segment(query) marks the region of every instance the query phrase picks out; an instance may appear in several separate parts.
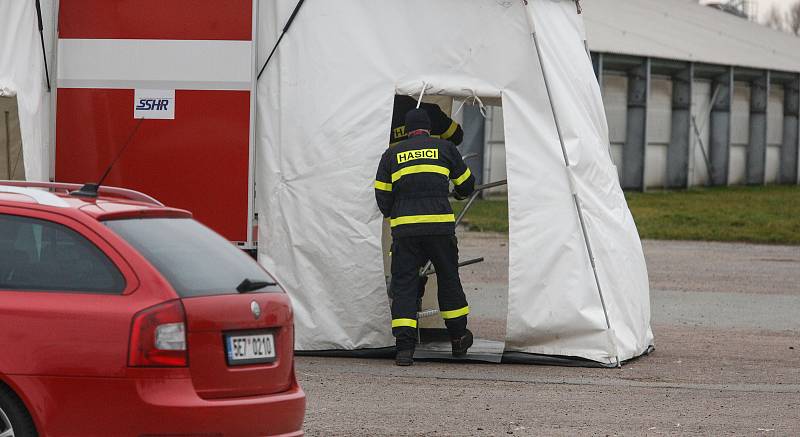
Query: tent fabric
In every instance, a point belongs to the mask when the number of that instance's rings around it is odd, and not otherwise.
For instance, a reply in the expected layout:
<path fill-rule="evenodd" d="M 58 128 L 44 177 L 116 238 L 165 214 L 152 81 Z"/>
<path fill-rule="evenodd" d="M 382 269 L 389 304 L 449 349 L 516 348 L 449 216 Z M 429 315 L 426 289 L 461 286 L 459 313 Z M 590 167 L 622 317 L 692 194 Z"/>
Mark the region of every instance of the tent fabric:
<path fill-rule="evenodd" d="M 46 181 L 49 177 L 49 159 L 48 152 L 50 120 L 50 96 L 46 88 L 44 62 L 38 28 L 35 1 L 23 1 L 0 0 L 0 93 L 17 96 L 19 117 L 23 148 L 25 175 L 28 180 Z M 46 11 L 52 11 L 51 5 L 46 1 L 42 4 Z"/>
<path fill-rule="evenodd" d="M 538 1 L 527 11 L 538 39 L 543 70 L 548 79 L 554 112 L 561 132 L 549 132 L 545 148 L 559 150 L 558 137 L 563 137 L 566 155 L 556 169 L 567 176 L 569 191 L 577 195 L 582 209 L 587 235 L 597 267 L 598 280 L 594 280 L 585 240 L 577 220 L 574 205 L 559 212 L 563 220 L 571 216 L 576 219 L 562 230 L 570 235 L 566 251 L 560 245 L 545 241 L 535 242 L 526 237 L 511 238 L 511 251 L 518 251 L 518 256 L 511 255 L 510 271 L 519 273 L 518 281 L 511 283 L 508 325 L 509 350 L 541 354 L 579 356 L 601 362 L 624 361 L 643 353 L 653 341 L 650 325 L 649 284 L 641 243 L 618 180 L 616 168 L 610 158 L 607 122 L 599 89 L 586 48 L 583 25 L 571 2 Z M 523 224 L 524 229 L 548 239 L 546 229 L 552 229 L 547 220 L 527 221 L 541 207 L 535 202 L 526 202 L 534 185 L 516 184 L 510 179 L 509 188 L 510 203 L 524 206 L 518 209 L 512 208 L 510 225 Z M 579 280 L 580 287 L 568 288 L 548 274 L 552 265 L 530 268 L 531 254 L 542 254 L 542 248 L 553 249 L 553 259 L 569 254 L 573 261 L 561 264 L 566 268 L 580 267 L 569 275 Z M 522 145 L 509 147 L 509 174 L 524 173 L 523 160 L 536 157 Z M 564 353 L 572 341 L 578 342 L 574 347 L 587 348 L 587 339 L 597 350 L 586 349 L 584 354 Z M 531 291 L 525 284 L 551 280 L 539 290 Z M 601 292 L 607 309 L 609 329 L 602 311 Z M 542 326 L 547 326 L 553 336 L 542 335 Z M 544 122 L 531 125 L 542 130 Z M 556 193 L 562 199 L 565 193 L 559 189 Z M 528 212 L 519 211 L 527 206 Z M 565 160 L 571 164 L 566 169 Z"/>
<path fill-rule="evenodd" d="M 389 1 L 345 0 L 306 3 L 258 85 L 257 208 L 259 215 L 259 258 L 293 297 L 297 350 L 350 350 L 389 347 L 393 344 L 381 252 L 382 218 L 375 205 L 372 186 L 379 157 L 386 148 L 394 93 L 444 95 L 502 101 L 509 184 L 509 299 L 506 351 L 579 357 L 610 365 L 643 354 L 652 342 L 647 274 L 641 244 L 609 156 L 607 127 L 598 87 L 584 46 L 583 25 L 572 0 L 536 0 L 505 2 L 490 0 Z M 259 10 L 259 47 L 270 47 L 295 5 L 295 0 L 276 0 Z M 579 197 L 598 272 L 596 279 L 572 193 Z M 531 35 L 535 27 L 541 46 L 541 65 Z M 542 72 L 547 72 L 554 105 L 552 109 Z M 559 138 L 563 140 L 571 167 L 566 166 Z M 603 310 L 598 282 L 607 306 Z"/>

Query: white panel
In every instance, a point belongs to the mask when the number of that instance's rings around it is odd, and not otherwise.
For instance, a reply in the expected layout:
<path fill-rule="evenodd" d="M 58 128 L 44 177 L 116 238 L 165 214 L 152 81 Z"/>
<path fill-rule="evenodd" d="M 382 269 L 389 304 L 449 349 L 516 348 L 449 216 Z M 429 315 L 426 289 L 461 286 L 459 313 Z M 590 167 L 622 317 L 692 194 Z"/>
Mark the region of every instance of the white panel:
<path fill-rule="evenodd" d="M 618 177 L 621 178 L 622 176 L 622 167 L 621 167 L 624 144 L 622 143 L 611 143 L 611 149 L 612 159 L 615 164 L 617 168 Z"/>
<path fill-rule="evenodd" d="M 489 141 L 496 142 L 504 142 L 505 138 L 503 126 L 504 122 L 503 117 L 502 107 L 496 106 L 492 106 L 490 109 L 491 116 L 489 117 L 490 123 L 489 137 Z"/>
<path fill-rule="evenodd" d="M 672 100 L 672 83 L 670 79 L 656 77 L 651 79 L 651 84 L 647 117 L 647 147 L 645 161 L 645 187 L 663 187 L 666 183 L 667 147 L 670 141 L 671 132 Z"/>
<path fill-rule="evenodd" d="M 609 138 L 611 143 L 624 143 L 626 139 L 627 105 L 627 77 L 619 75 L 605 74 L 603 77 L 603 99 L 609 130 Z M 614 161 L 618 163 L 621 162 L 621 155 L 619 160 Z"/>
<path fill-rule="evenodd" d="M 747 149 L 746 145 L 736 145 L 732 144 L 730 151 L 728 182 L 729 185 L 745 184 L 746 168 L 746 155 Z"/>
<path fill-rule="evenodd" d="M 665 186 L 666 178 L 667 145 L 657 144 L 648 144 L 646 152 L 645 164 L 646 168 L 645 175 L 645 186 L 648 188 L 657 188 Z"/>
<path fill-rule="evenodd" d="M 781 145 L 783 138 L 783 112 L 784 90 L 782 86 L 773 84 L 771 84 L 767 112 L 768 134 L 767 143 L 770 145 Z"/>
<path fill-rule="evenodd" d="M 765 172 L 765 183 L 777 183 L 779 174 L 780 162 L 780 152 L 783 140 L 783 110 L 784 90 L 781 85 L 771 84 L 767 110 L 767 125 L 768 133 L 766 153 Z"/>
<path fill-rule="evenodd" d="M 647 118 L 647 142 L 658 144 L 669 144 L 671 135 L 672 83 L 670 79 L 660 78 L 652 78 L 649 99 Z"/>
<path fill-rule="evenodd" d="M 697 128 L 700 134 L 698 138 L 693 128 L 691 136 L 691 148 L 689 168 L 690 168 L 690 186 L 701 186 L 706 184 L 708 179 L 708 171 L 703 152 L 705 151 L 705 157 L 709 156 L 710 135 L 709 120 L 710 101 L 713 91 L 710 80 L 696 80 L 693 87 L 692 110 L 692 114 L 697 124 Z"/>
<path fill-rule="evenodd" d="M 749 129 L 750 107 L 750 89 L 749 84 L 741 82 L 736 82 L 734 86 L 734 98 L 732 103 L 731 126 L 731 144 L 738 145 L 745 145 L 749 144 Z"/>
<path fill-rule="evenodd" d="M 250 41 L 166 40 L 88 39 L 59 39 L 58 86 L 72 88 L 141 88 L 164 89 L 220 89 L 249 90 L 251 86 L 252 62 Z"/>
<path fill-rule="evenodd" d="M 490 182 L 507 179 L 506 160 L 506 152 L 504 143 L 489 143 L 489 178 L 487 182 Z M 495 188 L 487 191 L 487 194 L 506 192 L 507 190 L 505 186 L 501 187 Z"/>
<path fill-rule="evenodd" d="M 487 121 L 487 150 L 486 157 L 487 163 L 485 172 L 486 182 L 490 182 L 507 179 L 504 124 L 502 107 L 496 106 L 492 106 L 488 108 Z M 505 186 L 492 189 L 486 192 L 487 195 L 499 193 L 505 193 L 507 190 Z"/>
<path fill-rule="evenodd" d="M 766 152 L 765 183 L 777 183 L 778 179 L 780 163 L 780 155 L 781 145 L 768 145 Z"/>

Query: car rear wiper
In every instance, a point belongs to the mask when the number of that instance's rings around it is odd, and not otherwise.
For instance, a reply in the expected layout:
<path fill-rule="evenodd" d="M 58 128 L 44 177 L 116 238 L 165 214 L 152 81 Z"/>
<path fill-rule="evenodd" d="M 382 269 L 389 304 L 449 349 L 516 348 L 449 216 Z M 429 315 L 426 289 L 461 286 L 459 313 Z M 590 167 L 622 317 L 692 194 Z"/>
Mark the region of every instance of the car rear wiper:
<path fill-rule="evenodd" d="M 245 293 L 263 288 L 270 286 L 274 286 L 278 283 L 263 281 L 256 281 L 246 278 L 237 286 L 236 290 L 240 293 Z"/>

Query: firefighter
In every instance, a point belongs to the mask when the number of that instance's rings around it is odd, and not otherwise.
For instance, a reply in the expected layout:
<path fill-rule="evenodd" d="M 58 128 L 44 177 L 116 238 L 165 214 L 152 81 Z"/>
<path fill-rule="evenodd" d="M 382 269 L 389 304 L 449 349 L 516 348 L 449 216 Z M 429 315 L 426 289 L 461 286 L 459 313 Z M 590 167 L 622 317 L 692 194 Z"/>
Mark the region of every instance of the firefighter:
<path fill-rule="evenodd" d="M 438 105 L 430 103 L 421 103 L 420 108 L 426 112 L 431 120 L 431 137 L 445 139 L 457 145 L 461 144 L 463 140 L 463 130 L 461 126 L 450 118 Z M 395 145 L 408 138 L 405 123 L 405 116 L 409 110 L 416 108 L 417 101 L 411 97 L 402 95 L 396 95 L 394 102 L 393 116 L 390 135 L 390 147 Z M 418 289 L 418 304 L 421 303 L 427 282 L 427 275 L 420 278 Z M 390 298 L 392 293 L 390 287 L 389 292 Z"/>
<path fill-rule="evenodd" d="M 456 145 L 460 145 L 463 139 L 463 130 L 460 125 L 451 119 L 438 105 L 429 103 L 423 103 L 419 106 L 427 113 L 431 121 L 431 137 L 444 139 L 450 141 Z M 417 101 L 409 96 L 396 95 L 395 97 L 392 123 L 390 137 L 390 147 L 408 138 L 405 122 L 405 116 L 409 110 L 416 108 Z"/>
<path fill-rule="evenodd" d="M 452 141 L 433 138 L 430 134 L 431 121 L 425 110 L 413 109 L 406 114 L 405 123 L 409 138 L 387 149 L 382 156 L 377 172 L 375 184 L 376 201 L 383 216 L 390 219 L 392 234 L 391 288 L 393 295 L 391 306 L 392 330 L 397 346 L 396 364 L 402 366 L 412 365 L 416 340 L 419 267 L 430 260 L 435 268 L 438 279 L 438 298 L 440 311 L 448 330 L 454 357 L 464 356 L 474 339 L 467 327 L 468 304 L 459 278 L 457 241 L 455 235 L 455 218 L 449 202 L 449 180 L 453 181 L 455 195 L 462 199 L 474 191 L 475 180 Z"/>

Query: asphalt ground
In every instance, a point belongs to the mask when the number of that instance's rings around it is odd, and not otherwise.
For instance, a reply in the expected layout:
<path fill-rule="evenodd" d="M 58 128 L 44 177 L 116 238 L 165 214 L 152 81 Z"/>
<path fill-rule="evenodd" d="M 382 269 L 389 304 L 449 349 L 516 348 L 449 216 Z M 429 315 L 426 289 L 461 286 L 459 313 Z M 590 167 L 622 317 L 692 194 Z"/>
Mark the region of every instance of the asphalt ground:
<path fill-rule="evenodd" d="M 391 360 L 305 357 L 297 357 L 297 374 L 308 396 L 305 431 L 310 436 L 499 435 L 744 435 L 789 436 L 800 434 L 800 247 L 694 242 L 644 241 L 650 279 L 655 352 L 618 369 L 572 368 L 551 366 L 438 362 L 416 362 L 412 368 L 397 368 Z M 483 255 L 487 262 L 462 269 L 462 279 L 473 310 L 470 327 L 483 338 L 503 339 L 505 324 L 508 247 L 506 235 L 467 233 L 460 236 L 462 259 Z"/>

